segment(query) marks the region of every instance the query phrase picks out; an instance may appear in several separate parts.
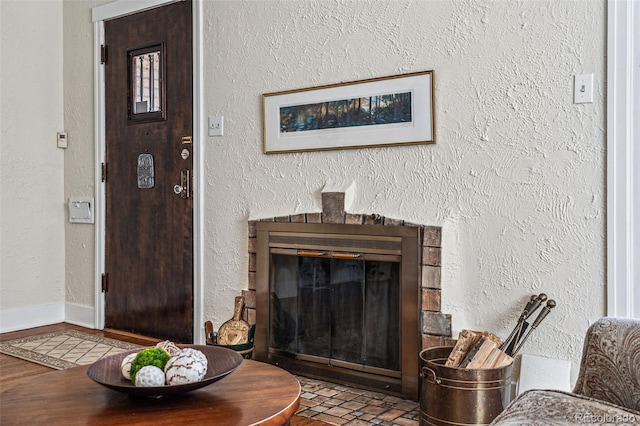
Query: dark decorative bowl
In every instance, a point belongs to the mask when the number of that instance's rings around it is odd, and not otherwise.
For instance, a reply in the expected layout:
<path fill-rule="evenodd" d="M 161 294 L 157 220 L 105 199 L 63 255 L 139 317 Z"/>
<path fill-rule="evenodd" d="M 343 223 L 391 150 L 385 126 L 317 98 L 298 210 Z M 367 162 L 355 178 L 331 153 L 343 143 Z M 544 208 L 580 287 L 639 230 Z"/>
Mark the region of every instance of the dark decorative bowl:
<path fill-rule="evenodd" d="M 111 389 L 131 395 L 144 396 L 162 396 L 189 392 L 209 385 L 223 378 L 239 367 L 242 362 L 243 358 L 239 353 L 223 347 L 200 345 L 179 345 L 180 348 L 192 348 L 201 351 L 206 357 L 208 361 L 207 371 L 203 379 L 197 382 L 177 385 L 169 385 L 154 387 L 137 387 L 129 380 L 125 379 L 121 372 L 121 362 L 128 354 L 138 352 L 145 348 L 130 350 L 114 355 L 100 359 L 88 367 L 87 376 L 96 382 Z"/>

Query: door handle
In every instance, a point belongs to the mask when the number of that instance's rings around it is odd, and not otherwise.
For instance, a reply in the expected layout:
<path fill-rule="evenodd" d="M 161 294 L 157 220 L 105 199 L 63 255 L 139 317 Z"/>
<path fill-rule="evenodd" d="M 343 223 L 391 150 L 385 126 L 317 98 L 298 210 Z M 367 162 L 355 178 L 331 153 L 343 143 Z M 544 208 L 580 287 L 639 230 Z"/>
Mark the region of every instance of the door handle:
<path fill-rule="evenodd" d="M 175 185 L 174 190 L 175 194 L 179 195 L 185 199 L 190 197 L 190 169 L 183 169 L 181 172 L 180 181 L 181 181 L 180 185 Z"/>

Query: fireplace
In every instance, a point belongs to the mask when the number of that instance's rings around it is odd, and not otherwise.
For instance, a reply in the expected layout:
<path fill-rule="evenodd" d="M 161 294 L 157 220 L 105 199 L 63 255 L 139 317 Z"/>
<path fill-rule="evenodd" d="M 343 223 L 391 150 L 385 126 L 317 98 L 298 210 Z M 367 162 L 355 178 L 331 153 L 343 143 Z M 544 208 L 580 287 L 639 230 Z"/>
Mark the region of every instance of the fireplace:
<path fill-rule="evenodd" d="M 374 214 L 353 214 L 344 212 L 344 193 L 322 193 L 323 211 L 249 221 L 249 289 L 243 292 L 246 302 L 245 320 L 256 324 L 255 359 L 273 363 L 296 374 L 402 396 L 417 400 L 419 385 L 419 351 L 430 347 L 453 344 L 451 337 L 451 317 L 440 310 L 440 250 L 441 231 L 439 227 L 419 225 Z"/>
<path fill-rule="evenodd" d="M 256 339 L 256 357 L 276 364 L 292 372 L 404 395 L 414 395 L 418 388 L 419 321 L 418 293 L 419 253 L 419 227 L 332 224 L 290 224 L 261 222 L 257 226 L 257 300 L 258 312 L 257 324 L 267 325 L 259 328 Z"/>

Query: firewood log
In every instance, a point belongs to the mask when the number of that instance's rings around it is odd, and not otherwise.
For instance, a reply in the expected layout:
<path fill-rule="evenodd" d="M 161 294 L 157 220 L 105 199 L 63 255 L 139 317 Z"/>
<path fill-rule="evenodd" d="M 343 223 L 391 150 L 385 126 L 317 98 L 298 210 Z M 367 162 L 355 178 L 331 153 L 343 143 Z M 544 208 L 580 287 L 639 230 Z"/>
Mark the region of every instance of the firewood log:
<path fill-rule="evenodd" d="M 481 336 L 479 333 L 469 330 L 464 329 L 459 332 L 459 337 L 446 362 L 444 366 L 451 367 L 458 367 L 460 363 L 465 356 L 468 351 L 477 343 Z"/>
<path fill-rule="evenodd" d="M 479 348 L 477 352 L 472 358 L 465 368 L 470 369 L 478 369 L 482 368 L 485 362 L 493 350 L 494 349 L 498 349 L 498 345 L 493 341 L 483 336 L 484 340 L 482 344 Z"/>

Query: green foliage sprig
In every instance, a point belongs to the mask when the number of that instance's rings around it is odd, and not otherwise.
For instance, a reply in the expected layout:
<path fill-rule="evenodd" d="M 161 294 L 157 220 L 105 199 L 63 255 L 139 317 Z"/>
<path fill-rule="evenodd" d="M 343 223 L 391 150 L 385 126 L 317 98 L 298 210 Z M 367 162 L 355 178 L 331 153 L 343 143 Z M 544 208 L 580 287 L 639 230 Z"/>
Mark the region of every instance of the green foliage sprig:
<path fill-rule="evenodd" d="M 160 348 L 148 348 L 138 352 L 138 353 L 132 362 L 130 372 L 131 381 L 135 384 L 135 377 L 138 371 L 143 367 L 149 365 L 155 366 L 163 370 L 167 362 L 170 358 L 170 355 L 164 350 Z"/>

